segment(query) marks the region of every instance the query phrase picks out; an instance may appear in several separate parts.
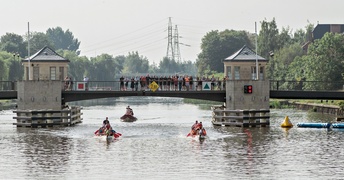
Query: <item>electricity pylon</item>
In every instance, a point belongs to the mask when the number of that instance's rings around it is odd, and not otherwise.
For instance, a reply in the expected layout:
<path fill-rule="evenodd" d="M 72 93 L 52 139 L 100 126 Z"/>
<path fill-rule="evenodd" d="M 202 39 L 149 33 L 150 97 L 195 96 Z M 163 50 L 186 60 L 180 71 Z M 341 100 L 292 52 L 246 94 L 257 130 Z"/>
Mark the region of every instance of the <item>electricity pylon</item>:
<path fill-rule="evenodd" d="M 174 60 L 177 60 L 175 61 L 180 62 L 181 60 L 181 58 L 179 46 L 179 38 L 177 25 L 175 25 L 174 36 Z"/>
<path fill-rule="evenodd" d="M 166 57 L 173 60 L 174 58 L 174 52 L 172 44 L 173 42 L 172 27 L 171 17 L 169 17 L 168 30 L 168 43 Z"/>

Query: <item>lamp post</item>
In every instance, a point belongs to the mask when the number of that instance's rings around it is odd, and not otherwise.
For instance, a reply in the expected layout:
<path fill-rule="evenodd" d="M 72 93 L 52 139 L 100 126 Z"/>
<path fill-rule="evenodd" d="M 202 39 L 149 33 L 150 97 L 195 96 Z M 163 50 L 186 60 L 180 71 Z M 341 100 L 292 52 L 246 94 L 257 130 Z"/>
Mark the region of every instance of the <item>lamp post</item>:
<path fill-rule="evenodd" d="M 272 79 L 274 80 L 274 65 L 275 67 L 274 58 L 273 60 L 274 55 L 273 51 L 270 51 L 269 54 L 271 58 L 271 74 L 270 74 Z"/>

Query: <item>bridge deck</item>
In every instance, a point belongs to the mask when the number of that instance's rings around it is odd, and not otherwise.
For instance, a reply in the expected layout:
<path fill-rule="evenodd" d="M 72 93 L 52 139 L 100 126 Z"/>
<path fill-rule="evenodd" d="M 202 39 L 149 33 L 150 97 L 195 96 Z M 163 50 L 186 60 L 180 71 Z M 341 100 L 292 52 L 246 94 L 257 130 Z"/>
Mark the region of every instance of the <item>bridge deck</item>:
<path fill-rule="evenodd" d="M 226 93 L 224 90 L 202 91 L 154 91 L 156 92 L 148 91 L 115 91 L 62 91 L 62 96 L 65 102 L 93 99 L 106 98 L 117 97 L 140 96 L 148 96 L 171 97 L 175 97 L 196 99 L 216 101 L 221 102 L 225 102 Z M 302 91 L 270 90 L 270 98 L 281 99 L 299 99 L 336 100 L 344 100 L 344 91 Z M 12 90 L 10 91 L 0 91 L 0 99 L 17 99 L 17 91 Z"/>

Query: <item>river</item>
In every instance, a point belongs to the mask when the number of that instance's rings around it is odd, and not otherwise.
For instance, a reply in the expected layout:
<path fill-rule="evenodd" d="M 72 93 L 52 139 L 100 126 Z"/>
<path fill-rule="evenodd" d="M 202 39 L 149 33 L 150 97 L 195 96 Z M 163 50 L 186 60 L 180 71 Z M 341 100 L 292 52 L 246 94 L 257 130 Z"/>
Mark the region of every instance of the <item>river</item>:
<path fill-rule="evenodd" d="M 184 103 L 180 98 L 138 97 L 111 99 L 104 103 L 97 101 L 83 106 L 83 122 L 71 127 L 45 128 L 18 128 L 12 124 L 15 120 L 13 110 L 0 111 L 0 179 L 73 179 L 161 179 L 214 179 L 218 180 L 227 179 L 343 179 L 344 175 L 344 131 L 327 129 L 299 128 L 295 126 L 290 130 L 279 127 L 287 115 L 291 121 L 295 125 L 299 122 L 334 122 L 336 117 L 290 109 L 272 109 L 270 115 L 271 126 L 262 128 L 214 127 L 211 123 L 211 110 L 202 106 Z M 104 118 L 108 117 L 115 130 L 123 134 L 119 139 L 108 142 L 94 136 L 93 132 L 100 127 Z M 203 141 L 186 137 L 195 120 L 202 121 L 209 137 Z M 131 106 L 138 120 L 133 123 L 120 122 L 119 117 L 123 115 L 127 104 Z"/>

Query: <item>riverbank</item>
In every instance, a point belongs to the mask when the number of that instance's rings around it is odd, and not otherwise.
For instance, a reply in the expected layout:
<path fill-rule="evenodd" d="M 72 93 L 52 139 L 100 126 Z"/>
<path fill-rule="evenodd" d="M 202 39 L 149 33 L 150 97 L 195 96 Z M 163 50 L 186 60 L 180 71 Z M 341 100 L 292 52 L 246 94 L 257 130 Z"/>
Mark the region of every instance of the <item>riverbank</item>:
<path fill-rule="evenodd" d="M 295 101 L 285 100 L 283 101 L 271 101 L 270 106 L 272 108 L 282 108 L 286 107 L 289 108 L 293 108 L 301 110 L 310 111 L 314 112 L 330 114 L 336 116 L 337 116 L 337 120 L 342 120 L 344 117 L 344 111 L 342 107 L 338 105 L 330 104 L 325 104 L 309 102 L 303 102 Z"/>
<path fill-rule="evenodd" d="M 16 101 L 14 100 L 0 100 L 0 111 L 3 110 L 13 109 L 16 108 Z"/>

